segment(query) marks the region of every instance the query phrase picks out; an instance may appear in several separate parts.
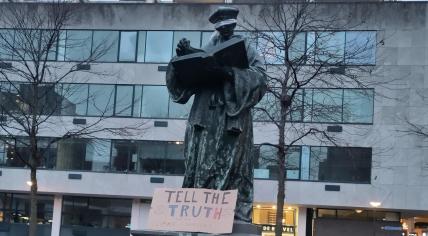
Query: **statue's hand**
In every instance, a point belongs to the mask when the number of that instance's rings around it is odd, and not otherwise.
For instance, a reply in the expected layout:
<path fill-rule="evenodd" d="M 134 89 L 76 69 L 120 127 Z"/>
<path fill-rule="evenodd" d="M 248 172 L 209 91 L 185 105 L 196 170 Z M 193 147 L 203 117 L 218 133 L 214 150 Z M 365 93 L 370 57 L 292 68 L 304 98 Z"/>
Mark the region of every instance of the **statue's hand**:
<path fill-rule="evenodd" d="M 190 46 L 190 41 L 185 38 L 182 38 L 177 45 L 176 52 L 178 56 L 181 56 L 190 54 L 199 52 L 203 52 L 203 50 L 202 49 L 194 48 Z"/>
<path fill-rule="evenodd" d="M 176 52 L 177 55 L 180 56 L 187 55 L 190 50 L 190 41 L 185 38 L 182 38 L 177 45 Z"/>

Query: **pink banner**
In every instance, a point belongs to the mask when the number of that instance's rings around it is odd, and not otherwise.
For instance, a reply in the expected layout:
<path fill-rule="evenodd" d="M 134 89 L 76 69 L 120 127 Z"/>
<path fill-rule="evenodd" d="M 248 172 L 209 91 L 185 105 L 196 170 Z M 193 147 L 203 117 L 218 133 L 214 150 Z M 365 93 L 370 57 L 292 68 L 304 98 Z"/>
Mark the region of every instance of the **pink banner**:
<path fill-rule="evenodd" d="M 149 215 L 148 226 L 148 230 L 163 231 L 198 232 L 219 234 L 224 233 L 231 233 L 234 219 L 234 213 L 237 197 L 237 190 L 229 190 L 225 191 L 206 189 L 180 188 L 159 188 L 155 190 Z"/>

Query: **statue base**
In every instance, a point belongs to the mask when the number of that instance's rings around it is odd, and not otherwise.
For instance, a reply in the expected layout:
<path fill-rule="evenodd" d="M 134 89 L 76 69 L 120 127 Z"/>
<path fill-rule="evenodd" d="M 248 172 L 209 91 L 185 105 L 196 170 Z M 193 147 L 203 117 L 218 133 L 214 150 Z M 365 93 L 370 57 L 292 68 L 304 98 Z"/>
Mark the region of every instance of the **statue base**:
<path fill-rule="evenodd" d="M 146 230 L 138 231 L 131 231 L 131 235 L 134 236 L 152 236 L 156 235 L 169 236 L 215 236 L 219 235 L 240 236 L 260 236 L 261 234 L 261 227 L 257 225 L 247 223 L 238 221 L 234 221 L 232 233 L 228 234 L 213 234 L 201 233 L 179 232 L 156 231 L 144 231 Z"/>

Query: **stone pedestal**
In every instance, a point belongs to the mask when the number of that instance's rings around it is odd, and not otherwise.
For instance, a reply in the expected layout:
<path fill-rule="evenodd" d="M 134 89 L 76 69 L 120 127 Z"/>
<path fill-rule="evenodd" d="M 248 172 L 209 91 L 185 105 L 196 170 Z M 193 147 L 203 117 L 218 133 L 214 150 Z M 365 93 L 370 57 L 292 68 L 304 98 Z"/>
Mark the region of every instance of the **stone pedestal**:
<path fill-rule="evenodd" d="M 131 231 L 131 235 L 134 236 L 153 236 L 157 235 L 168 236 L 215 236 L 219 235 L 238 236 L 260 236 L 261 234 L 261 227 L 256 225 L 240 222 L 235 222 L 233 226 L 233 229 L 231 234 L 215 234 L 197 233 L 179 232 L 175 232 L 147 231 Z"/>

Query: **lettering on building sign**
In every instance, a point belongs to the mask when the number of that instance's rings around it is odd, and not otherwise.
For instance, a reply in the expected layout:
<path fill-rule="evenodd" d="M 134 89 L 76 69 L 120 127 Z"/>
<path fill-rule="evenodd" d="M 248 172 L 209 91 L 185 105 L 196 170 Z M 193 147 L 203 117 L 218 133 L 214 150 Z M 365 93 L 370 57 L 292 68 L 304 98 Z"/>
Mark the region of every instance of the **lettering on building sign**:
<path fill-rule="evenodd" d="M 164 231 L 199 232 L 220 234 L 225 233 L 231 233 L 233 225 L 234 215 L 237 197 L 237 190 L 231 190 L 225 191 L 206 189 L 180 188 L 157 188 L 154 193 L 149 214 L 148 225 L 148 230 Z"/>
<path fill-rule="evenodd" d="M 384 226 L 380 228 L 387 231 L 401 231 L 403 230 L 402 226 Z"/>
<path fill-rule="evenodd" d="M 267 225 L 263 225 L 262 227 L 262 231 L 273 232 L 275 231 L 275 227 L 277 226 Z M 294 233 L 294 226 L 283 226 L 282 228 L 282 232 L 287 233 Z"/>

